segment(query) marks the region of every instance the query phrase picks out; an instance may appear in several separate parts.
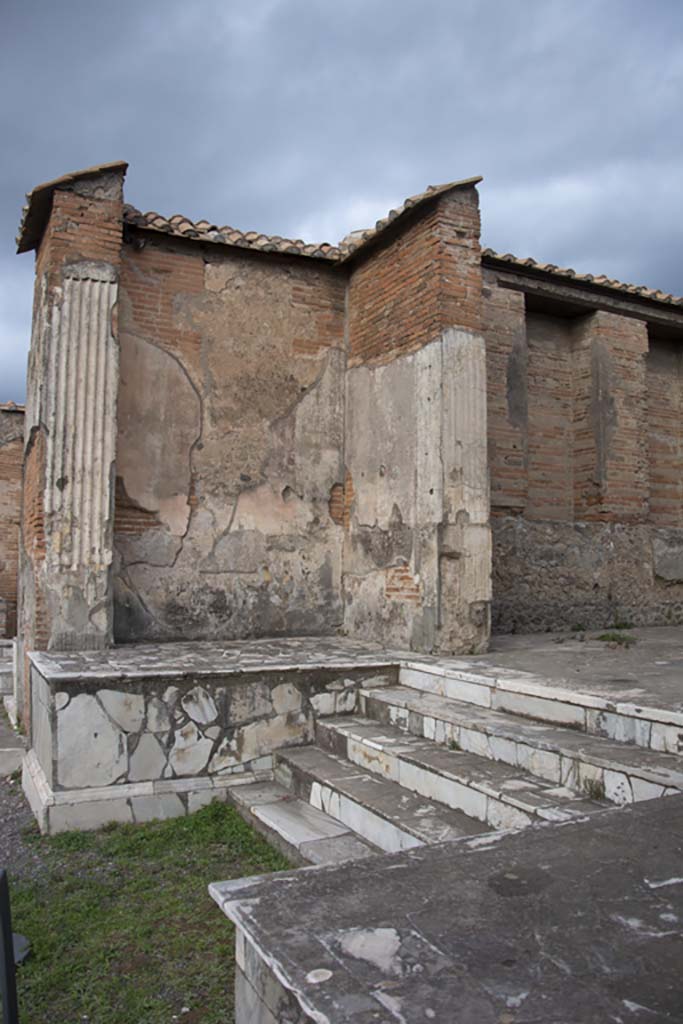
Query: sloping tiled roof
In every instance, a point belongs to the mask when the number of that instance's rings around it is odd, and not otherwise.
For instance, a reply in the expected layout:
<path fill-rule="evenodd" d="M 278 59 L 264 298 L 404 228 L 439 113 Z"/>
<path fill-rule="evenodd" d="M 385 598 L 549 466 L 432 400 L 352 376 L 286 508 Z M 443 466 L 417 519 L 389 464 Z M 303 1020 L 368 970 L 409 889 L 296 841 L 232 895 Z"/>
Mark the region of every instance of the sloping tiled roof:
<path fill-rule="evenodd" d="M 431 186 L 423 192 L 407 199 L 395 210 L 391 210 L 386 217 L 376 222 L 375 227 L 362 231 L 356 231 L 347 236 L 340 244 L 344 259 L 349 258 L 374 240 L 392 224 L 409 212 L 427 203 L 435 198 L 464 187 L 472 187 L 479 183 L 483 180 L 481 175 L 437 186 Z"/>
<path fill-rule="evenodd" d="M 167 219 L 154 211 L 143 213 L 128 204 L 124 208 L 124 222 L 135 226 L 185 238 L 236 246 L 264 252 L 271 252 L 317 258 L 339 263 L 349 259 L 365 246 L 369 244 L 402 216 L 437 197 L 459 188 L 472 186 L 481 181 L 481 176 L 429 188 L 424 192 L 409 198 L 399 207 L 377 222 L 374 227 L 366 230 L 353 232 L 337 245 L 326 243 L 311 243 L 252 232 L 243 232 L 229 226 L 218 227 L 207 221 L 194 222 L 179 213 Z"/>
<path fill-rule="evenodd" d="M 229 226 L 218 227 L 205 220 L 194 222 L 180 214 L 167 218 L 153 211 L 143 213 L 127 204 L 124 208 L 124 222 L 131 225 L 189 239 L 230 245 L 265 252 L 298 255 L 337 261 L 342 257 L 340 248 L 327 243 L 317 244 L 308 244 L 300 240 L 294 240 L 252 232 L 243 232 Z"/>
<path fill-rule="evenodd" d="M 624 294 L 683 307 L 683 297 L 674 296 L 656 289 L 624 283 L 601 275 L 581 274 L 570 268 L 565 268 L 552 264 L 539 262 L 531 258 L 520 258 L 508 253 L 500 254 L 489 248 L 484 248 L 481 253 L 484 259 L 506 264 L 513 269 L 524 271 L 530 270 L 574 281 L 580 284 L 586 284 L 614 290 Z"/>
<path fill-rule="evenodd" d="M 34 249 L 39 242 L 51 210 L 52 194 L 56 189 L 68 187 L 76 181 L 93 177 L 112 171 L 127 171 L 128 164 L 124 161 L 114 161 L 67 174 L 34 187 L 26 196 L 27 201 L 22 210 L 22 218 L 16 240 L 18 254 Z"/>
<path fill-rule="evenodd" d="M 353 258 L 361 250 L 372 245 L 390 226 L 409 213 L 438 197 L 460 188 L 473 187 L 483 179 L 479 176 L 427 188 L 423 193 L 412 196 L 369 229 L 352 232 L 336 245 L 325 243 L 311 243 L 253 232 L 244 232 L 229 226 L 219 227 L 205 220 L 195 222 L 180 214 L 167 218 L 153 211 L 144 213 L 129 205 L 124 206 L 124 222 L 132 226 L 184 238 L 239 247 L 261 252 L 293 255 L 324 260 L 333 263 L 343 263 Z M 610 289 L 621 294 L 676 306 L 683 306 L 683 299 L 655 289 L 623 283 L 602 275 L 580 274 L 571 269 L 536 261 L 530 258 L 523 259 L 487 248 L 482 251 L 482 260 L 523 272 L 568 279 L 577 284 Z M 39 240 L 55 189 L 68 186 L 78 179 L 90 177 L 112 170 L 126 170 L 126 162 L 117 162 L 99 165 L 66 175 L 36 187 L 28 194 L 18 238 L 18 251 L 23 252 L 34 247 Z"/>

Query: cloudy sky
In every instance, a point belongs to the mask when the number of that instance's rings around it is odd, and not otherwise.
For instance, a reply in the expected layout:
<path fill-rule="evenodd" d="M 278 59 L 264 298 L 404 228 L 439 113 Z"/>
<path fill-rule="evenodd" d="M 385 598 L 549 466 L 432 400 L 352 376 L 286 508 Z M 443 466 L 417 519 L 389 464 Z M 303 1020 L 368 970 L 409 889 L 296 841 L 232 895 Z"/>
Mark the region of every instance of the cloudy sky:
<path fill-rule="evenodd" d="M 0 401 L 23 401 L 34 256 L 15 256 L 14 240 L 25 192 L 38 183 L 85 166 L 117 159 L 130 161 L 125 198 L 140 208 L 312 240 L 336 241 L 351 229 L 366 227 L 407 196 L 431 184 L 482 174 L 483 242 L 492 247 L 683 294 L 683 2 L 677 0 L 116 0 L 0 0 L 0 385 Z"/>

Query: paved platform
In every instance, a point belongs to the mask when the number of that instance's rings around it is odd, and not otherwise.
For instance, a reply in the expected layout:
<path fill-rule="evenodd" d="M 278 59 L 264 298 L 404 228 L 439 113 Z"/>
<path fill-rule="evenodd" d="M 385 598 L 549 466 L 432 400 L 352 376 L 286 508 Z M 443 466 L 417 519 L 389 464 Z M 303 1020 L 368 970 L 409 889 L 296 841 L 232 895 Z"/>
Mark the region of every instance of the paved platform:
<path fill-rule="evenodd" d="M 298 638 L 260 639 L 230 642 L 195 641 L 154 644 L 121 645 L 101 651 L 62 652 L 33 652 L 30 658 L 47 681 L 55 682 L 84 681 L 88 679 L 126 680 L 243 674 L 295 670 L 304 671 L 329 668 L 358 668 L 395 665 L 401 658 L 377 645 L 334 637 L 302 637 Z"/>
<path fill-rule="evenodd" d="M 641 704 L 683 713 L 683 627 L 659 627 L 622 630 L 591 630 L 584 634 L 585 640 L 577 639 L 575 634 L 548 634 L 493 636 L 488 655 L 472 657 L 471 661 L 482 666 L 504 668 L 530 673 L 542 678 L 547 685 L 605 697 L 616 703 L 627 702 Z M 636 643 L 630 646 L 608 644 L 595 638 L 606 633 L 626 634 L 635 638 Z"/>
<path fill-rule="evenodd" d="M 45 679 L 55 682 L 83 681 L 87 679 L 123 680 L 260 673 L 271 671 L 409 665 L 461 673 L 469 671 L 492 675 L 521 673 L 535 677 L 546 686 L 601 696 L 615 703 L 635 703 L 683 714 L 683 626 L 626 630 L 637 642 L 629 647 L 609 645 L 595 638 L 604 631 L 588 632 L 583 641 L 570 634 L 541 634 L 492 637 L 491 650 L 486 655 L 462 657 L 429 656 L 340 637 L 311 637 L 264 639 L 230 642 L 199 641 L 117 646 L 104 651 L 65 652 L 34 652 L 31 658 Z"/>
<path fill-rule="evenodd" d="M 280 1007 L 287 1005 L 288 1019 L 348 1024 L 425 1024 L 426 1020 L 451 1024 L 668 1024 L 683 1021 L 683 796 L 643 803 L 577 823 L 535 826 L 522 832 L 491 834 L 337 866 L 213 884 L 209 892 L 238 927 L 238 1021 L 281 1020 Z"/>

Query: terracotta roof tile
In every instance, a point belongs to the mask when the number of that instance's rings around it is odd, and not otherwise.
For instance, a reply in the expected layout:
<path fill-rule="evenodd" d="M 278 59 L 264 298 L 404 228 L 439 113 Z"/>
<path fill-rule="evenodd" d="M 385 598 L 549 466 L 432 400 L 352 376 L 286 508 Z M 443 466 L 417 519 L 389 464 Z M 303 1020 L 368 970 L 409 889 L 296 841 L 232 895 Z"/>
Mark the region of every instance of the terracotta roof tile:
<path fill-rule="evenodd" d="M 409 198 L 397 209 L 391 211 L 372 228 L 353 232 L 337 245 L 326 243 L 306 243 L 300 239 L 290 239 L 262 234 L 255 231 L 242 232 L 230 226 L 217 227 L 206 220 L 193 222 L 179 213 L 167 219 L 153 211 L 143 213 L 128 204 L 124 208 L 124 221 L 135 226 L 202 241 L 238 246 L 262 252 L 273 252 L 322 259 L 331 262 L 343 262 L 355 255 L 361 248 L 371 243 L 392 223 L 409 211 L 435 198 L 458 188 L 472 186 L 481 181 L 480 176 L 460 181 L 430 187 L 424 192 Z"/>
<path fill-rule="evenodd" d="M 194 222 L 180 213 L 167 218 L 154 211 L 143 213 L 129 205 L 124 205 L 124 222 L 137 227 L 195 240 L 235 246 L 261 252 L 286 254 L 324 260 L 331 263 L 343 263 L 355 257 L 358 252 L 373 243 L 392 224 L 410 211 L 438 197 L 460 188 L 472 187 L 482 181 L 480 176 L 428 188 L 424 192 L 407 198 L 401 206 L 392 210 L 370 229 L 353 231 L 337 245 L 326 243 L 312 243 L 263 234 L 255 231 L 243 232 L 228 225 L 219 227 L 204 219 Z M 655 289 L 620 282 L 603 275 L 580 274 L 572 269 L 539 262 L 531 258 L 520 258 L 508 253 L 502 255 L 488 248 L 481 251 L 484 260 L 522 270 L 568 279 L 580 285 L 591 285 L 670 305 L 683 306 L 683 299 Z M 126 170 L 124 161 L 96 166 L 64 176 L 38 186 L 27 195 L 28 204 L 24 209 L 19 238 L 19 251 L 25 251 L 35 244 L 34 236 L 39 225 L 32 222 L 44 216 L 43 207 L 51 201 L 52 192 L 57 188 L 68 186 L 78 178 L 93 176 L 112 169 Z"/>
<path fill-rule="evenodd" d="M 489 248 L 482 249 L 482 257 L 487 260 L 506 264 L 514 268 L 525 270 L 530 269 L 534 271 L 572 280 L 579 284 L 587 284 L 607 288 L 626 294 L 672 305 L 683 306 L 683 297 L 677 297 L 659 290 L 625 283 L 609 278 L 605 275 L 580 274 L 571 268 L 565 268 L 546 263 L 541 263 L 531 258 L 519 258 L 509 253 L 500 254 Z"/>
<path fill-rule="evenodd" d="M 321 245 L 307 244 L 300 240 L 292 240 L 276 236 L 269 236 L 254 231 L 244 232 L 227 225 L 218 227 L 205 220 L 194 222 L 179 214 L 166 218 L 153 211 L 143 213 L 128 204 L 124 208 L 124 222 L 139 227 L 206 242 L 236 246 L 262 252 L 272 252 L 320 258 L 337 262 L 341 256 L 341 249 L 325 243 Z"/>

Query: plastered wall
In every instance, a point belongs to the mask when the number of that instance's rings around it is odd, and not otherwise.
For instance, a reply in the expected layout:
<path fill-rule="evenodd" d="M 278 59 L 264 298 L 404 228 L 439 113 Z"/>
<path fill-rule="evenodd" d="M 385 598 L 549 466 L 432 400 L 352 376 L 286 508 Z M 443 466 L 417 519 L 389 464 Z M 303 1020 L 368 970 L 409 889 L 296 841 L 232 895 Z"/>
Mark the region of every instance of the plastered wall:
<path fill-rule="evenodd" d="M 343 527 L 329 511 L 344 482 L 343 441 L 345 279 L 331 269 L 304 260 L 256 257 L 233 250 L 207 251 L 196 245 L 145 239 L 144 244 L 124 246 L 119 312 L 121 363 L 119 390 L 115 520 L 115 639 L 120 642 L 142 639 L 235 638 L 257 635 L 334 633 L 342 626 L 341 569 Z"/>

